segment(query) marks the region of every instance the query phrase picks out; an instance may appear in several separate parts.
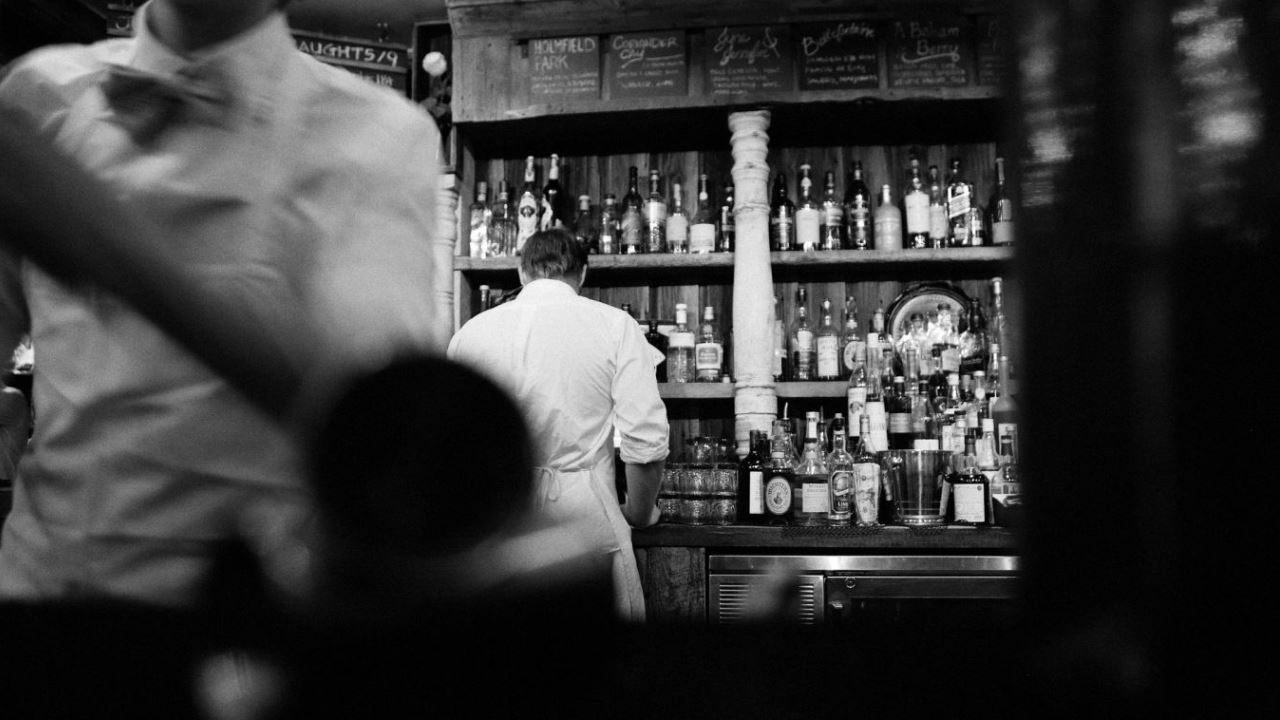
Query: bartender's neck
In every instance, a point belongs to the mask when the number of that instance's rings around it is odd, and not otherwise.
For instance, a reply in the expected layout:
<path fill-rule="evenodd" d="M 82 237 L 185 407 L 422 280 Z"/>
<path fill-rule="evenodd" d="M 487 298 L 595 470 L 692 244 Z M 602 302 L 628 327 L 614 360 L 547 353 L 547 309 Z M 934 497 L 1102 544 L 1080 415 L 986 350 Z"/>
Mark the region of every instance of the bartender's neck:
<path fill-rule="evenodd" d="M 552 277 L 533 277 L 526 274 L 522 268 L 519 273 L 522 286 L 538 280 L 551 280 L 564 283 L 570 287 L 575 293 L 579 293 L 585 278 L 585 267 L 582 273 L 575 277 L 560 275 Z"/>
<path fill-rule="evenodd" d="M 268 17 L 285 3 L 280 0 L 152 0 L 145 11 L 148 28 L 162 43 L 179 54 L 188 54 L 227 40 L 247 30 Z"/>

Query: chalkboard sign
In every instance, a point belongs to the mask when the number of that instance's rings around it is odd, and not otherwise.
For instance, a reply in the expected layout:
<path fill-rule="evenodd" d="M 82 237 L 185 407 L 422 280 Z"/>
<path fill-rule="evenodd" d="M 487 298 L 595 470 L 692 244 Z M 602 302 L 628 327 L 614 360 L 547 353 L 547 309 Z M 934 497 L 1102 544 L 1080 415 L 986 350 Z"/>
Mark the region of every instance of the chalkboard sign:
<path fill-rule="evenodd" d="M 799 84 L 801 90 L 878 88 L 880 84 L 880 35 L 876 24 L 863 21 L 845 21 L 796 26 L 796 50 L 799 66 Z"/>
<path fill-rule="evenodd" d="M 530 90 L 531 98 L 540 102 L 555 100 L 581 100 L 598 99 L 600 91 L 600 50 L 599 39 L 595 36 L 530 39 L 529 44 Z"/>
<path fill-rule="evenodd" d="M 995 16 L 984 16 L 977 19 L 976 55 L 975 62 L 977 84 L 987 86 L 1002 86 L 1006 76 L 1008 59 L 1008 28 L 1005 21 Z"/>
<path fill-rule="evenodd" d="M 784 25 L 725 27 L 710 28 L 705 31 L 704 61 L 706 69 L 708 91 L 714 96 L 735 95 L 764 91 L 771 92 L 786 92 L 794 89 L 792 54 L 789 27 Z"/>
<path fill-rule="evenodd" d="M 931 14 L 891 21 L 887 43 L 889 88 L 904 88 L 950 86 L 964 86 L 968 84 L 972 59 L 969 22 L 959 15 Z"/>
<path fill-rule="evenodd" d="M 618 34 L 607 39 L 607 66 L 609 73 L 609 90 L 612 98 L 686 95 L 688 86 L 688 66 L 684 31 Z"/>
<path fill-rule="evenodd" d="M 299 31 L 291 31 L 298 49 L 325 63 L 341 67 L 375 84 L 392 88 L 407 95 L 409 94 L 409 54 L 407 46 L 391 43 Z"/>

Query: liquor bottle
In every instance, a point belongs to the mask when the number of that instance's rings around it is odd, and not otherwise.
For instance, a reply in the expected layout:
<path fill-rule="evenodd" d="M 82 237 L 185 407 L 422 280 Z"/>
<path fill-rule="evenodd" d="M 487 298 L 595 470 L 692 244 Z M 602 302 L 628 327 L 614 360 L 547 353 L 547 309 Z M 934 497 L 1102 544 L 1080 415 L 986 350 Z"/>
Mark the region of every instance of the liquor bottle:
<path fill-rule="evenodd" d="M 852 517 L 854 494 L 854 479 L 853 456 L 847 449 L 847 440 L 848 436 L 843 415 L 836 412 L 831 424 L 831 439 L 832 447 L 826 458 L 826 462 L 829 474 L 828 484 L 829 492 L 827 523 L 831 525 L 849 525 Z"/>
<path fill-rule="evenodd" d="M 671 183 L 671 197 L 670 210 L 667 216 L 665 232 L 668 251 L 672 253 L 685 254 L 689 253 L 689 217 L 684 208 L 683 195 L 683 183 L 674 179 Z"/>
<path fill-rule="evenodd" d="M 939 449 L 939 445 L 933 437 L 932 428 L 933 405 L 930 400 L 926 381 L 922 380 L 917 383 L 917 389 L 911 396 L 911 427 L 913 435 L 913 449 L 924 449 L 935 450 Z"/>
<path fill-rule="evenodd" d="M 999 360 L 999 394 L 992 399 L 989 406 L 989 413 L 995 425 L 996 438 L 998 443 L 1010 442 L 1016 449 L 1018 439 L 1017 430 L 1018 414 L 1009 379 L 1009 360 L 1007 355 L 1000 355 Z"/>
<path fill-rule="evenodd" d="M 840 376 L 841 361 L 840 352 L 840 336 L 833 322 L 830 299 L 824 298 L 822 305 L 822 313 L 819 329 L 815 339 L 816 365 L 816 374 L 818 380 L 837 380 Z"/>
<path fill-rule="evenodd" d="M 490 209 L 490 227 L 489 231 L 490 249 L 489 256 L 507 256 L 514 253 L 514 244 L 517 233 L 516 221 L 511 206 L 508 186 L 506 180 L 500 180 L 498 184 L 498 191 Z"/>
<path fill-rule="evenodd" d="M 998 344 L 998 349 L 992 356 L 999 357 L 1010 353 L 1010 329 L 1004 312 L 1003 295 L 1003 283 L 1002 278 L 996 277 L 991 280 L 993 313 L 991 326 L 989 330 L 989 336 L 992 342 Z"/>
<path fill-rule="evenodd" d="M 579 195 L 577 210 L 574 221 L 574 236 L 592 254 L 599 254 L 599 245 L 597 231 L 599 225 L 592 211 L 590 195 Z"/>
<path fill-rule="evenodd" d="M 936 165 L 931 165 L 928 172 L 929 182 L 929 248 L 945 248 L 948 244 L 949 228 L 945 197 L 940 178 L 939 171 Z"/>
<path fill-rule="evenodd" d="M 885 315 L 882 305 L 872 314 L 871 323 L 871 330 L 867 333 L 866 348 L 866 368 L 869 397 L 880 398 L 882 387 L 880 382 L 881 372 L 881 364 L 883 356 L 882 347 L 886 339 L 884 328 Z"/>
<path fill-rule="evenodd" d="M 899 208 L 893 203 L 891 185 L 885 184 L 881 186 L 879 205 L 874 212 L 874 232 L 876 248 L 882 250 L 901 250 L 903 245 L 902 217 Z"/>
<path fill-rule="evenodd" d="M 798 301 L 796 313 L 796 321 L 792 338 L 792 379 L 799 381 L 813 380 L 816 369 L 815 364 L 815 338 L 807 318 L 807 291 L 802 286 L 798 291 Z"/>
<path fill-rule="evenodd" d="M 644 238 L 645 251 L 649 253 L 663 253 L 668 252 L 668 246 L 666 238 L 666 224 L 668 209 L 665 198 L 661 191 L 661 177 L 658 169 L 650 169 L 649 176 L 649 193 L 645 203 L 644 225 L 642 227 Z"/>
<path fill-rule="evenodd" d="M 695 380 L 699 382 L 721 382 L 722 372 L 724 357 L 724 346 L 722 336 L 718 324 L 715 319 L 713 306 L 708 305 L 704 307 L 703 319 L 698 332 L 695 347 Z"/>
<path fill-rule="evenodd" d="M 620 307 L 626 314 L 634 319 L 635 317 L 631 303 L 621 303 Z"/>
<path fill-rule="evenodd" d="M 858 441 L 853 452 L 853 465 L 854 511 L 856 524 L 861 527 L 878 526 L 882 484 L 881 467 L 874 449 L 869 442 L 872 436 L 869 416 L 863 415 L 858 417 L 860 430 Z"/>
<path fill-rule="evenodd" d="M 903 210 L 905 218 L 905 245 L 910 248 L 919 249 L 929 248 L 930 208 L 930 198 L 921 176 L 918 158 L 913 154 L 910 159 L 909 179 L 903 195 Z"/>
<path fill-rule="evenodd" d="M 659 361 L 655 368 L 656 378 L 658 382 L 667 382 L 667 364 L 666 360 L 668 351 L 668 342 L 667 337 L 658 330 L 658 322 L 656 318 L 650 318 L 647 322 L 647 329 L 645 337 L 649 344 L 659 351 L 663 359 Z"/>
<path fill-rule="evenodd" d="M 865 342 L 858 332 L 859 328 L 856 317 L 857 313 L 856 300 L 851 296 L 846 296 L 845 310 L 840 352 L 841 362 L 841 378 L 848 379 L 858 364 L 865 364 Z"/>
<path fill-rule="evenodd" d="M 765 478 L 768 466 L 769 451 L 767 434 L 760 430 L 749 430 L 749 451 L 739 464 L 737 495 L 737 523 L 749 525 L 763 525 L 767 520 L 764 501 Z"/>
<path fill-rule="evenodd" d="M 492 307 L 492 297 L 491 288 L 488 284 L 479 286 L 479 313 Z"/>
<path fill-rule="evenodd" d="M 835 173 L 829 170 L 825 172 L 823 196 L 821 204 L 821 223 L 820 248 L 824 250 L 838 250 L 844 248 L 844 208 L 836 196 Z"/>
<path fill-rule="evenodd" d="M 517 218 L 517 234 L 515 246 L 515 254 L 520 254 L 527 239 L 539 229 L 539 215 L 541 208 L 541 201 L 536 183 L 537 177 L 537 171 L 534 156 L 530 155 L 526 159 L 524 178 L 516 204 Z"/>
<path fill-rule="evenodd" d="M 997 157 L 995 161 L 996 165 L 996 188 L 989 206 L 989 214 L 991 226 L 990 240 L 993 245 L 1001 246 L 1013 244 L 1015 236 L 1014 223 L 1014 207 L 1006 183 L 1003 157 Z"/>
<path fill-rule="evenodd" d="M 765 472 L 764 500 L 766 523 L 772 525 L 789 525 L 793 518 L 793 486 L 795 478 L 795 470 L 791 457 L 791 441 L 787 436 L 784 423 L 775 421 L 770 442 L 770 460 Z"/>
<path fill-rule="evenodd" d="M 947 372 L 960 372 L 959 334 L 955 326 L 954 317 L 949 303 L 943 302 L 937 306 L 937 319 L 929 334 L 931 345 L 942 349 L 940 361 Z"/>
<path fill-rule="evenodd" d="M 644 233 L 644 201 L 638 190 L 638 169 L 632 165 L 629 169 L 628 191 L 624 194 L 622 201 L 622 212 L 620 221 L 621 237 L 621 254 L 639 254 L 645 252 Z"/>
<path fill-rule="evenodd" d="M 861 161 L 855 161 L 852 174 L 847 183 L 844 203 L 847 226 L 846 239 L 846 247 L 853 249 L 866 250 L 874 247 L 871 199 L 869 189 L 864 181 Z"/>
<path fill-rule="evenodd" d="M 986 525 L 990 523 L 992 514 L 990 484 L 986 475 L 979 470 L 976 453 L 976 441 L 970 436 L 965 439 L 965 450 L 958 462 L 957 467 L 947 478 L 950 489 L 949 496 L 948 521 L 955 524 L 978 525 Z"/>
<path fill-rule="evenodd" d="M 796 248 L 809 252 L 816 251 L 820 243 L 820 231 L 822 223 L 821 212 L 813 194 L 812 179 L 810 175 L 811 166 L 807 163 L 800 165 L 799 188 L 799 202 L 796 207 L 795 214 L 795 232 Z"/>
<path fill-rule="evenodd" d="M 616 254 L 620 251 L 621 237 L 620 225 L 616 195 L 608 192 L 604 197 L 604 201 L 600 211 L 597 232 L 597 243 L 600 254 Z"/>
<path fill-rule="evenodd" d="M 794 516 L 797 524 L 807 526 L 824 525 L 830 505 L 829 472 L 826 464 L 825 453 L 821 446 L 819 429 L 820 413 L 816 411 L 806 412 L 802 455 L 796 468 L 794 486 L 794 497 L 799 501 L 794 503 Z"/>
<path fill-rule="evenodd" d="M 964 373 L 971 373 L 975 370 L 985 369 L 988 363 L 988 357 L 989 339 L 987 333 L 987 322 L 982 312 L 980 303 L 977 298 L 970 298 L 968 311 L 964 329 L 959 336 L 959 372 Z"/>
<path fill-rule="evenodd" d="M 668 335 L 667 368 L 667 381 L 674 383 L 684 383 L 693 382 L 695 378 L 695 361 L 694 357 L 696 341 L 694 333 L 687 325 L 687 304 L 679 303 L 675 305 L 676 325 Z"/>
<path fill-rule="evenodd" d="M 959 158 L 952 158 L 946 191 L 946 203 L 948 219 L 948 247 L 964 247 L 972 244 L 972 233 L 970 209 L 974 203 L 972 186 L 962 177 Z"/>
<path fill-rule="evenodd" d="M 993 475 L 998 466 L 997 454 L 999 450 L 995 435 L 994 422 L 990 417 L 981 419 L 981 433 L 975 445 L 975 452 L 979 469 L 987 473 L 989 480 Z"/>
<path fill-rule="evenodd" d="M 932 370 L 928 377 L 927 381 L 928 395 L 935 400 L 945 397 L 948 391 L 949 374 L 945 370 L 941 361 L 942 347 L 935 346 L 931 349 L 932 359 L 931 364 Z"/>
<path fill-rule="evenodd" d="M 889 449 L 913 449 L 915 436 L 912 427 L 912 407 L 911 398 L 907 392 L 904 376 L 896 375 L 893 380 L 892 391 L 886 395 L 884 400 L 888 423 L 887 429 Z"/>
<path fill-rule="evenodd" d="M 735 187 L 731 175 L 726 181 L 722 199 L 719 206 L 718 219 L 719 226 L 718 231 L 719 239 L 717 250 L 721 252 L 733 252 L 736 241 L 736 234 L 734 213 L 735 195 Z"/>
<path fill-rule="evenodd" d="M 714 252 L 716 248 L 716 231 L 715 218 L 712 212 L 709 198 L 706 174 L 699 174 L 696 205 L 689 229 L 689 252 L 702 254 Z"/>
<path fill-rule="evenodd" d="M 787 194 L 785 173 L 779 172 L 775 175 L 769 214 L 769 230 L 770 250 L 775 251 L 783 251 L 795 249 L 795 206 Z"/>
<path fill-rule="evenodd" d="M 567 225 L 567 218 L 566 201 L 560 181 L 560 160 L 558 154 L 551 154 L 547 181 L 543 188 L 541 197 L 542 209 L 539 224 L 540 229 L 548 229 Z"/>
<path fill-rule="evenodd" d="M 492 220 L 492 211 L 488 203 L 488 183 L 484 180 L 477 180 L 474 199 L 469 208 L 469 223 L 470 227 L 469 242 L 470 257 L 481 258 L 488 257 L 491 249 L 488 235 Z"/>
<path fill-rule="evenodd" d="M 854 349 L 853 366 L 849 374 L 846 389 L 846 409 L 850 418 L 856 418 L 867 413 L 866 407 L 868 400 L 868 385 L 865 359 L 866 345 L 862 344 Z M 851 422 L 848 426 L 849 435 L 857 437 L 860 432 L 859 425 Z"/>
<path fill-rule="evenodd" d="M 783 381 L 789 375 L 790 361 L 786 328 L 778 309 L 780 299 L 775 295 L 773 303 L 773 315 L 772 319 L 773 327 L 773 378 L 775 382 Z"/>

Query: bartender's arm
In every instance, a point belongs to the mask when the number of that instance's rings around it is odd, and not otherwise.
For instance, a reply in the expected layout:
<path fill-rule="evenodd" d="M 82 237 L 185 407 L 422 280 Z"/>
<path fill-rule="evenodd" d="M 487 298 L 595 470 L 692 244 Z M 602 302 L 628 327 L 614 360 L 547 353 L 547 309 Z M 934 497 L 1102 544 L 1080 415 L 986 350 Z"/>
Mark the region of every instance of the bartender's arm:
<path fill-rule="evenodd" d="M 622 507 L 624 516 L 632 527 L 647 527 L 656 523 L 660 516 L 656 501 L 665 460 L 660 460 L 643 464 L 625 463 L 627 489 L 626 498 Z"/>
<path fill-rule="evenodd" d="M 613 382 L 614 420 L 620 435 L 620 456 L 625 464 L 626 498 L 622 507 L 624 516 L 632 527 L 645 527 L 655 524 L 660 516 L 656 501 L 669 444 L 669 428 L 665 406 L 658 392 L 650 346 L 634 321 L 630 321 L 619 349 L 616 374 Z"/>

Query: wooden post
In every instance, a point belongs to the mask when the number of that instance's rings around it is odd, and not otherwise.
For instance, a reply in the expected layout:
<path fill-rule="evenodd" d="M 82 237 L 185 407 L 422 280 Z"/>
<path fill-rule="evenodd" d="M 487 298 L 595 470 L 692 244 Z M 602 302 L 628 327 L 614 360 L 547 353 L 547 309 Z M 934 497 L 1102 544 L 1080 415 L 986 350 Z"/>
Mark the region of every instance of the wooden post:
<path fill-rule="evenodd" d="M 458 216 L 459 196 L 456 173 L 446 167 L 439 177 L 436 193 L 435 229 L 430 240 L 433 263 L 432 291 L 435 298 L 433 308 L 436 322 L 432 326 L 440 328 L 435 337 L 441 349 L 446 346 L 454 330 L 456 321 L 454 304 L 455 280 L 453 269 L 454 255 L 458 253 Z"/>
<path fill-rule="evenodd" d="M 767 159 L 770 113 L 765 110 L 733 112 L 729 117 L 733 163 L 732 172 L 735 188 L 735 229 L 732 324 L 735 386 L 735 436 L 740 457 L 748 453 L 749 431 L 754 429 L 768 431 L 777 414 L 777 401 L 772 369 L 773 337 L 773 284 L 768 237 L 768 170 Z"/>

